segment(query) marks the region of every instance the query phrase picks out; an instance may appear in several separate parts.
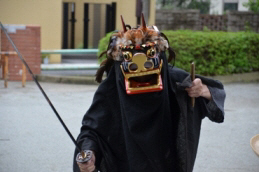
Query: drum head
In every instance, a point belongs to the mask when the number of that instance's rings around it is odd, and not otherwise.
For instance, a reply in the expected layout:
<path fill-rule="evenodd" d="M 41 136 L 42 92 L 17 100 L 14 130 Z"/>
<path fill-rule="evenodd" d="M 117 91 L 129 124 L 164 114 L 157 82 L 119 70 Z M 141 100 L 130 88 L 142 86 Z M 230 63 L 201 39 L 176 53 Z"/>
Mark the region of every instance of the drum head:
<path fill-rule="evenodd" d="M 259 155 L 259 134 L 255 135 L 255 136 L 251 138 L 250 143 L 251 146 L 253 150 L 257 155 L 258 157 Z"/>

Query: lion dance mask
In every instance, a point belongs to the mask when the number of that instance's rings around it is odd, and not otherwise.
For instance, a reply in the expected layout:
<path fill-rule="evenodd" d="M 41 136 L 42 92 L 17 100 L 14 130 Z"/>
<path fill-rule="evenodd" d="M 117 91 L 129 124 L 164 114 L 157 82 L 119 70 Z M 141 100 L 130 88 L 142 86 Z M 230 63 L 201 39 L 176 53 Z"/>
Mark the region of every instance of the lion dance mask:
<path fill-rule="evenodd" d="M 125 87 L 127 94 L 137 94 L 151 92 L 161 91 L 163 88 L 163 86 L 161 74 L 161 70 L 163 66 L 163 60 L 159 58 L 161 53 L 168 49 L 169 53 L 168 61 L 171 61 L 175 56 L 175 55 L 172 49 L 169 45 L 169 42 L 166 36 L 158 30 L 156 26 L 146 26 L 144 18 L 142 13 L 142 25 L 136 28 L 132 28 L 128 25 L 125 24 L 123 19 L 121 15 L 123 30 L 115 33 L 111 36 L 107 51 L 103 52 L 100 57 L 105 54 L 107 55 L 107 59 L 102 62 L 100 68 L 97 72 L 96 77 L 96 82 L 101 82 L 104 71 L 108 73 L 114 61 L 120 61 L 121 63 L 120 67 L 125 79 Z"/>

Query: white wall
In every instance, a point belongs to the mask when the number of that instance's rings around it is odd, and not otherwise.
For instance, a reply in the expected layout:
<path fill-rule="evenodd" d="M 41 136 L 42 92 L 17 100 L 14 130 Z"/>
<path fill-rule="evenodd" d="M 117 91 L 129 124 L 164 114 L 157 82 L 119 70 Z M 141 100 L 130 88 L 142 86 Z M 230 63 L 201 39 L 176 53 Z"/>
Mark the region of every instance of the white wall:
<path fill-rule="evenodd" d="M 248 2 L 248 0 L 239 0 L 238 9 L 238 11 L 248 11 L 248 8 L 243 6 L 244 1 L 245 2 Z"/>
<path fill-rule="evenodd" d="M 243 4 L 244 2 L 248 2 L 248 0 L 211 0 L 210 14 L 216 14 L 221 15 L 225 12 L 223 11 L 224 7 L 224 2 L 238 2 L 238 11 L 248 11 L 248 8 L 244 7 Z"/>
<path fill-rule="evenodd" d="M 211 0 L 210 10 L 210 14 L 214 14 L 219 15 L 223 13 L 223 0 Z"/>

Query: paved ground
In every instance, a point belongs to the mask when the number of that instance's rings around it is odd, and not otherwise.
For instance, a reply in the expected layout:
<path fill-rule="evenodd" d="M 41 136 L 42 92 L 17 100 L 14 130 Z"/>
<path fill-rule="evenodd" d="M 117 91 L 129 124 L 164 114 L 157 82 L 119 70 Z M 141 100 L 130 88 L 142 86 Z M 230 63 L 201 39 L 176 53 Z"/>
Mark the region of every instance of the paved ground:
<path fill-rule="evenodd" d="M 21 82 L 9 82 L 9 88 L 4 88 L 2 79 L 0 81 L 0 172 L 68 172 L 72 172 L 72 162 L 74 146 L 72 142 L 67 135 L 58 120 L 34 82 L 28 82 L 25 88 L 21 88 Z M 222 124 L 213 123 L 206 119 L 203 122 L 199 149 L 194 172 L 259 172 L 259 159 L 250 148 L 249 141 L 251 137 L 259 133 L 259 83 L 242 84 L 238 83 L 234 84 L 225 84 L 227 96 L 225 108 L 226 112 L 225 122 Z M 85 113 L 89 106 L 97 86 L 47 83 L 43 81 L 42 86 L 67 125 L 74 137 L 78 135 L 83 114 Z"/>

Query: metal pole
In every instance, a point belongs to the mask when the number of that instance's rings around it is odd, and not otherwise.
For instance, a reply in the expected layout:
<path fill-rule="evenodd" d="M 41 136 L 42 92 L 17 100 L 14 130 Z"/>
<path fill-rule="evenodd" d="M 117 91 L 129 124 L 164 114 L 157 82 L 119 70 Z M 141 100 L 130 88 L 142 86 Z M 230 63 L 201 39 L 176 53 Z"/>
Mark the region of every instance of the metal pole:
<path fill-rule="evenodd" d="M 75 42 L 75 21 L 76 23 L 75 14 L 75 3 L 72 3 L 71 19 L 70 22 L 71 20 L 71 44 L 70 46 L 73 50 L 75 46 L 75 44 L 74 46 Z"/>

